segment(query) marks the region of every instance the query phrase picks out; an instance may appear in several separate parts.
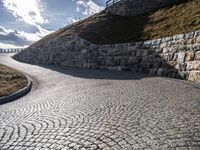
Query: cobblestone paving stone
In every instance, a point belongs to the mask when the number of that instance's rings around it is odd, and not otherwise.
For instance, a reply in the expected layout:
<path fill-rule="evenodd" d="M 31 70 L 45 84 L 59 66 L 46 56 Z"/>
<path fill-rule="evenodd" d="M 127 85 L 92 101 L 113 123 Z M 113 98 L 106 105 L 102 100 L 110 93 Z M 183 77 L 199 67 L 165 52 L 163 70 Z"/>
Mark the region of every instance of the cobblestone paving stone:
<path fill-rule="evenodd" d="M 79 150 L 94 150 L 98 149 L 107 150 L 130 150 L 134 149 L 141 150 L 155 149 L 190 150 L 200 150 L 200 86 L 195 84 L 184 81 L 158 77 L 151 77 L 140 74 L 136 74 L 123 72 L 116 72 L 93 70 L 88 70 L 68 68 L 68 69 L 56 71 L 38 66 L 25 64 L 17 62 L 11 59 L 10 55 L 0 54 L 0 62 L 25 72 L 32 77 L 34 85 L 32 91 L 26 96 L 18 100 L 0 106 L 0 150 L 67 150 L 72 149 Z"/>

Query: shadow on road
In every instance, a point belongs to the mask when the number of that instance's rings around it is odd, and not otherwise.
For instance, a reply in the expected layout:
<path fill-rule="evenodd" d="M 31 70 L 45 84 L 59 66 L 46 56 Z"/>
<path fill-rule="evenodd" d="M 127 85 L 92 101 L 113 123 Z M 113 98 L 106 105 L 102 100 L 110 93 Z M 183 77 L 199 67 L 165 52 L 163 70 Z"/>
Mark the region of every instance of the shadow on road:
<path fill-rule="evenodd" d="M 139 80 L 143 78 L 150 77 L 156 76 L 154 75 L 149 75 L 141 73 L 134 72 L 116 71 L 103 70 L 93 69 L 85 69 L 81 68 L 69 67 L 54 65 L 40 65 L 38 66 L 42 67 L 55 71 L 60 72 L 60 73 L 76 77 L 90 79 L 101 79 L 118 80 Z"/>

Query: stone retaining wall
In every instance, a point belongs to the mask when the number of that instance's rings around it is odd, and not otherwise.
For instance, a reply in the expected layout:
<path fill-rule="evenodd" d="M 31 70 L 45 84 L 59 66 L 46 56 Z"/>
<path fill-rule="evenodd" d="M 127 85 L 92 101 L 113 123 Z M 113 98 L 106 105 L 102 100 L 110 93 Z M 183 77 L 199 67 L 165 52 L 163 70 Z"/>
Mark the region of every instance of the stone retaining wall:
<path fill-rule="evenodd" d="M 30 63 L 53 64 L 65 66 L 72 66 L 84 68 L 107 69 L 111 70 L 124 71 L 128 71 L 141 72 L 170 77 L 184 79 L 200 83 L 200 30 L 187 34 L 183 34 L 170 37 L 142 42 L 126 43 L 122 44 L 100 45 L 96 45 L 89 42 L 79 37 L 73 36 L 66 37 L 60 38 L 56 38 L 46 42 L 40 48 L 34 47 L 30 47 L 22 52 L 15 56 L 16 59 L 21 61 Z"/>
<path fill-rule="evenodd" d="M 180 1 L 182 0 L 121 0 L 121 1 L 107 8 L 106 9 L 107 12 L 112 12 L 110 13 L 115 14 L 123 16 L 133 16 L 145 13 L 145 12 L 149 12 L 163 7 L 176 2 Z"/>

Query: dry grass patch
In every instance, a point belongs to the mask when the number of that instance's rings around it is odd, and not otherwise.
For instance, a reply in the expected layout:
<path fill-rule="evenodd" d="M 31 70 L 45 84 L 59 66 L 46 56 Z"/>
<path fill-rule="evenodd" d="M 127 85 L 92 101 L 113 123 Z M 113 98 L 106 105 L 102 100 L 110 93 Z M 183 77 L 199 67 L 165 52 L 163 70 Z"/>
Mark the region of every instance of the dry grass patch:
<path fill-rule="evenodd" d="M 143 39 L 159 38 L 165 36 L 171 36 L 182 33 L 186 33 L 200 29 L 200 0 L 184 0 L 180 3 L 178 3 L 175 5 L 169 6 L 165 8 L 156 11 L 150 14 L 146 14 L 148 15 L 148 21 L 146 25 L 144 27 L 144 32 L 143 30 L 144 35 Z"/>
<path fill-rule="evenodd" d="M 16 70 L 13 69 L 4 65 L 0 64 L 0 97 L 5 96 L 6 96 L 19 90 L 23 88 L 27 85 L 28 82 L 26 77 L 21 73 Z"/>

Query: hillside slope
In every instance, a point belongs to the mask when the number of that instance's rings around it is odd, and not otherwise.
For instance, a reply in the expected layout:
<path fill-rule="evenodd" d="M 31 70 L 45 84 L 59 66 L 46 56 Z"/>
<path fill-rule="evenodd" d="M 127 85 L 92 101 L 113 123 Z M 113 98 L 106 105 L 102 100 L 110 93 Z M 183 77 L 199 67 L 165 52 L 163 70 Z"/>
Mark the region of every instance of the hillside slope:
<path fill-rule="evenodd" d="M 156 11 L 133 17 L 124 17 L 110 14 L 103 11 L 82 21 L 76 23 L 70 26 L 68 26 L 58 31 L 47 36 L 41 40 L 33 44 L 34 47 L 40 46 L 43 42 L 49 39 L 57 38 L 70 35 L 77 35 L 87 40 L 97 44 L 120 43 L 136 41 L 141 41 L 150 39 L 154 39 L 179 34 L 190 32 L 195 30 L 200 29 L 200 0 L 183 0 L 176 4 L 170 5 L 167 7 L 160 9 Z"/>

